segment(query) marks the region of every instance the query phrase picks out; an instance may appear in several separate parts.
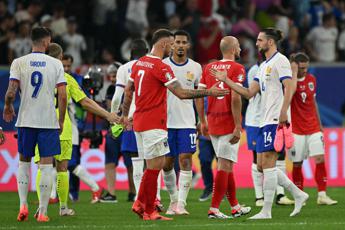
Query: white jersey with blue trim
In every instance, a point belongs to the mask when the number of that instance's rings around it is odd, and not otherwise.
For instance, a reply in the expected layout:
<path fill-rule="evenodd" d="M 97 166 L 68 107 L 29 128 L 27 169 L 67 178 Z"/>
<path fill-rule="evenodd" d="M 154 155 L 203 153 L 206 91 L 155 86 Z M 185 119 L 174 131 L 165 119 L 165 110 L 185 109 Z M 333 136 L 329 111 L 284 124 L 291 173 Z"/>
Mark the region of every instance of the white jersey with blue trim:
<path fill-rule="evenodd" d="M 249 101 L 249 103 L 246 110 L 245 121 L 245 125 L 248 126 L 254 127 L 258 127 L 260 126 L 261 112 L 261 96 L 259 93 L 252 97 Z M 248 87 L 253 82 L 255 77 L 257 76 L 259 69 L 260 68 L 258 64 L 254 64 L 249 70 L 247 75 Z"/>
<path fill-rule="evenodd" d="M 127 84 L 132 71 L 132 68 L 133 64 L 138 60 L 132 60 L 119 67 L 116 77 L 116 87 L 121 87 L 125 88 L 125 87 Z M 135 111 L 135 94 L 133 94 L 132 102 L 129 110 L 129 114 L 128 117 L 133 117 L 133 115 Z M 121 96 L 122 98 L 122 95 Z"/>
<path fill-rule="evenodd" d="M 55 101 L 55 88 L 61 84 L 66 84 L 62 62 L 59 60 L 42 53 L 34 52 L 14 60 L 11 65 L 10 72 L 10 80 L 15 80 L 19 82 L 21 101 L 18 114 L 18 118 L 16 123 L 16 127 L 44 128 L 49 129 L 58 129 L 59 125 L 56 114 Z"/>
<path fill-rule="evenodd" d="M 193 99 L 181 100 L 168 90 L 167 105 L 168 106 L 167 125 L 168 128 L 180 129 L 191 128 L 196 128 L 196 123 L 195 114 L 193 106 Z M 193 60 L 188 58 L 184 64 L 178 64 L 173 61 L 171 57 L 163 59 L 163 62 L 171 67 L 171 68 L 182 87 L 186 89 L 195 89 L 198 85 L 201 77 L 202 71 L 201 65 Z"/>
<path fill-rule="evenodd" d="M 260 127 L 271 124 L 279 124 L 279 119 L 280 113 L 284 98 L 282 81 L 288 78 L 292 79 L 292 72 L 290 63 L 288 59 L 282 53 L 276 52 L 271 58 L 265 61 L 261 64 L 257 76 L 253 79 L 260 83 L 261 99 L 261 118 Z"/>

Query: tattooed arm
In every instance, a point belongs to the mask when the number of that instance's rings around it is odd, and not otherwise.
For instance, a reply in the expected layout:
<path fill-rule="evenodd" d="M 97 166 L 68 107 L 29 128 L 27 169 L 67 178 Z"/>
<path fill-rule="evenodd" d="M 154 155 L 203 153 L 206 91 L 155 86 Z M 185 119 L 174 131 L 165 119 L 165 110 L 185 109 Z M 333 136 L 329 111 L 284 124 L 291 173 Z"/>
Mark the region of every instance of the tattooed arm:
<path fill-rule="evenodd" d="M 122 113 L 123 117 L 128 117 L 130 106 L 132 102 L 133 94 L 133 93 L 135 90 L 134 86 L 134 82 L 129 80 L 125 88 L 125 95 L 124 100 L 122 106 Z"/>
<path fill-rule="evenodd" d="M 7 122 L 11 122 L 16 115 L 14 110 L 13 103 L 15 99 L 16 94 L 18 89 L 19 83 L 20 82 L 15 80 L 11 80 L 10 79 L 9 84 L 5 97 L 5 104 L 3 114 L 3 119 Z"/>

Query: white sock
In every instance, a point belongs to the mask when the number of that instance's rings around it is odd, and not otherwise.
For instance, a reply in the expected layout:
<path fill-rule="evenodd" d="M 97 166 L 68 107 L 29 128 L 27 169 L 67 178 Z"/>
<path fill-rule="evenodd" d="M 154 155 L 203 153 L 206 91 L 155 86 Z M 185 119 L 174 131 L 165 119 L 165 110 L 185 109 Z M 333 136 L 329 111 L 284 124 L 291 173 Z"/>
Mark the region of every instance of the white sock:
<path fill-rule="evenodd" d="M 57 172 L 55 167 L 53 167 L 52 172 L 52 188 L 50 196 L 51 199 L 55 199 L 57 197 L 57 193 L 56 188 L 57 190 L 56 183 Z"/>
<path fill-rule="evenodd" d="M 20 202 L 20 206 L 24 205 L 28 206 L 27 201 L 27 197 L 29 185 L 30 166 L 31 162 L 27 162 L 19 161 L 19 164 L 17 176 L 17 183 L 18 191 Z"/>
<path fill-rule="evenodd" d="M 161 170 L 158 176 L 157 181 L 157 189 L 156 198 L 159 200 L 161 200 L 160 189 L 161 191 L 161 182 L 162 178 L 161 173 L 162 175 L 162 170 Z"/>
<path fill-rule="evenodd" d="M 264 179 L 263 183 L 264 197 L 264 205 L 262 209 L 262 213 L 263 212 L 266 214 L 271 215 L 271 211 L 274 198 L 275 192 L 277 185 L 277 170 L 278 169 L 274 168 L 263 169 Z"/>
<path fill-rule="evenodd" d="M 78 165 L 73 171 L 73 173 L 77 176 L 86 184 L 91 188 L 92 192 L 95 192 L 99 190 L 100 189 L 97 183 L 96 182 L 86 170 L 80 165 Z"/>
<path fill-rule="evenodd" d="M 277 173 L 278 183 L 290 192 L 293 196 L 295 198 L 299 196 L 299 193 L 300 195 L 302 191 L 290 180 L 284 172 L 279 169 L 277 169 Z"/>
<path fill-rule="evenodd" d="M 264 197 L 263 192 L 263 173 L 258 171 L 257 168 L 257 164 L 252 163 L 252 169 L 251 171 L 253 183 L 254 184 L 255 196 L 257 198 L 262 198 Z"/>
<path fill-rule="evenodd" d="M 47 215 L 47 211 L 49 200 L 50 195 L 52 187 L 52 175 L 53 165 L 51 164 L 40 164 L 39 167 L 41 171 L 41 176 L 39 184 L 40 194 L 39 209 L 39 213 L 43 215 Z"/>
<path fill-rule="evenodd" d="M 174 169 L 173 169 L 169 171 L 163 171 L 163 175 L 165 185 L 170 196 L 170 201 L 173 202 L 177 202 L 178 200 L 178 195 L 176 183 L 176 174 Z"/>
<path fill-rule="evenodd" d="M 141 181 L 143 174 L 144 164 L 144 160 L 133 158 L 132 157 L 133 173 L 133 179 L 136 192 L 136 196 L 135 200 L 137 197 L 140 186 Z"/>
<path fill-rule="evenodd" d="M 179 177 L 179 181 L 178 201 L 178 206 L 181 207 L 185 207 L 187 203 L 186 202 L 187 197 L 192 183 L 192 170 L 188 171 L 186 171 L 180 170 Z"/>
<path fill-rule="evenodd" d="M 276 167 L 281 170 L 285 175 L 286 173 L 286 165 L 285 160 L 277 160 L 276 163 Z M 278 183 L 276 191 L 277 195 L 281 194 L 284 195 L 285 195 L 284 188 L 285 187 L 280 186 L 279 183 Z"/>

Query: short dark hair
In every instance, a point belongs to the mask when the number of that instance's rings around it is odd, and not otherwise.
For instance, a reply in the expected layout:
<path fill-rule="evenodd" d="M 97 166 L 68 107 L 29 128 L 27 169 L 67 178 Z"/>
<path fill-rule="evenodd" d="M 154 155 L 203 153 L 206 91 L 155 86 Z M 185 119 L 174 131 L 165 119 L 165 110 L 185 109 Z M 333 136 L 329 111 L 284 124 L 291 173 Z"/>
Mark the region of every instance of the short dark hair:
<path fill-rule="evenodd" d="M 323 14 L 322 19 L 323 24 L 330 20 L 334 18 L 334 16 L 332 12 L 328 13 Z"/>
<path fill-rule="evenodd" d="M 148 53 L 148 48 L 146 42 L 142 39 L 136 39 L 134 40 L 133 40 L 130 47 L 131 47 L 131 60 L 139 58 L 143 56 Z"/>
<path fill-rule="evenodd" d="M 270 28 L 266 28 L 261 31 L 261 32 L 265 33 L 265 35 L 269 38 L 273 39 L 277 45 L 283 38 L 283 34 L 281 30 L 275 28 L 269 27 Z"/>
<path fill-rule="evenodd" d="M 189 43 L 191 40 L 190 34 L 186 31 L 184 30 L 177 30 L 174 34 L 174 38 L 176 38 L 176 36 L 186 36 Z"/>
<path fill-rule="evenodd" d="M 64 54 L 62 60 L 71 60 L 72 64 L 74 60 L 74 59 L 72 55 L 68 54 Z"/>
<path fill-rule="evenodd" d="M 40 41 L 44 38 L 49 37 L 51 37 L 51 30 L 45 27 L 36 27 L 31 30 L 31 39 L 33 43 L 36 43 Z"/>
<path fill-rule="evenodd" d="M 302 52 L 297 52 L 299 53 L 291 54 L 290 57 L 290 61 L 293 61 L 297 63 L 301 63 L 302 61 L 302 63 L 309 62 L 310 60 L 307 54 L 306 54 Z"/>
<path fill-rule="evenodd" d="M 160 39 L 169 37 L 173 37 L 173 35 L 169 30 L 165 29 L 158 29 L 158 30 L 154 32 L 152 37 L 151 44 L 153 45 L 157 43 Z"/>

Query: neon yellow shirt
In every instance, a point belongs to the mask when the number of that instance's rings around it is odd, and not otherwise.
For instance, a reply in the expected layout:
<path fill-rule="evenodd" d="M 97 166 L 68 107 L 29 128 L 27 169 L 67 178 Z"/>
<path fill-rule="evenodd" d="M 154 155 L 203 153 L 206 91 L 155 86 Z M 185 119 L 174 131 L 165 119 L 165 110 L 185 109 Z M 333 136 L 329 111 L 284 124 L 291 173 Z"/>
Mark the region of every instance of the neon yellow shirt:
<path fill-rule="evenodd" d="M 67 98 L 67 104 L 71 103 L 71 98 L 76 102 L 80 101 L 86 97 L 86 95 L 80 87 L 75 79 L 70 75 L 64 72 L 64 76 L 66 80 L 67 84 L 66 88 Z M 61 135 L 60 136 L 60 140 L 72 140 L 72 124 L 67 110 L 66 108 L 66 113 L 65 115 L 63 131 Z M 56 98 L 56 112 L 58 117 L 59 117 L 58 104 Z M 56 93 L 56 97 L 57 99 L 57 95 Z"/>

